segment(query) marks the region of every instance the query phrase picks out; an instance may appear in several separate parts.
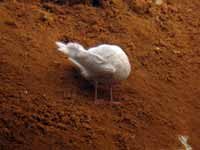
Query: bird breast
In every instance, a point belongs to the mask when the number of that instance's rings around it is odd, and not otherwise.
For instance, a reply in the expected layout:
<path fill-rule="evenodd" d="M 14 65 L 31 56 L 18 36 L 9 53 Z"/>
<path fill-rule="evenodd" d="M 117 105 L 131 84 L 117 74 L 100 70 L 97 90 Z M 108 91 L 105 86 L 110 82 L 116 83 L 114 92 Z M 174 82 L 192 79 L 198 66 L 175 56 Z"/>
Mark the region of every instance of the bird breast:
<path fill-rule="evenodd" d="M 113 79 L 116 80 L 122 80 L 126 79 L 129 75 L 131 71 L 131 67 L 127 56 L 123 51 L 119 51 L 118 53 L 115 53 L 115 56 L 114 54 L 111 58 L 110 56 L 109 62 L 113 65 L 116 70 L 115 74 L 114 72 Z"/>

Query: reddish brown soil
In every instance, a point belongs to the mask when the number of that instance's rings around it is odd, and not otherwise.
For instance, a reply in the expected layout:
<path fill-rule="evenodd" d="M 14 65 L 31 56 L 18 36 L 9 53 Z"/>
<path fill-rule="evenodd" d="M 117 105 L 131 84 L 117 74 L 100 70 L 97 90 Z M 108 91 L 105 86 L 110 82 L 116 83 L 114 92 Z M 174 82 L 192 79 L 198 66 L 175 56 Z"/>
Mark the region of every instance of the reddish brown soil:
<path fill-rule="evenodd" d="M 119 0 L 108 3 L 103 3 L 98 7 L 94 7 L 88 3 L 69 4 L 61 5 L 54 3 L 41 2 L 37 0 L 0 0 L 0 150 L 26 149 L 39 150 L 49 149 L 80 150 L 176 150 L 184 148 L 178 139 L 178 135 L 188 135 L 190 144 L 194 150 L 200 150 L 200 47 L 200 0 L 177 0 L 169 1 L 160 6 L 156 6 L 149 1 L 131 0 Z M 121 46 L 128 53 L 132 66 L 132 73 L 129 79 L 118 85 L 114 90 L 114 98 L 122 102 L 120 106 L 94 105 L 93 100 L 93 88 L 79 76 L 65 56 L 56 50 L 55 40 L 76 41 L 87 47 L 95 46 L 101 43 L 113 43 Z"/>

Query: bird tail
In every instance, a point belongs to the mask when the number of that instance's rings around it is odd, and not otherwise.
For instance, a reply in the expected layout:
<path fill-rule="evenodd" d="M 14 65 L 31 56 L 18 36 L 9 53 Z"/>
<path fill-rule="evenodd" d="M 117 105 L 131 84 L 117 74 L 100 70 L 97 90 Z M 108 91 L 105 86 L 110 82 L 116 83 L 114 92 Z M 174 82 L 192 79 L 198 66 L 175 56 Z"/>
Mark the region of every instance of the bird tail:
<path fill-rule="evenodd" d="M 66 44 L 62 42 L 57 41 L 56 44 L 58 47 L 58 49 L 57 50 L 62 52 L 68 55 L 68 57 L 75 58 L 82 52 L 85 51 L 84 47 L 81 45 L 77 43 L 71 43 L 71 42 Z"/>

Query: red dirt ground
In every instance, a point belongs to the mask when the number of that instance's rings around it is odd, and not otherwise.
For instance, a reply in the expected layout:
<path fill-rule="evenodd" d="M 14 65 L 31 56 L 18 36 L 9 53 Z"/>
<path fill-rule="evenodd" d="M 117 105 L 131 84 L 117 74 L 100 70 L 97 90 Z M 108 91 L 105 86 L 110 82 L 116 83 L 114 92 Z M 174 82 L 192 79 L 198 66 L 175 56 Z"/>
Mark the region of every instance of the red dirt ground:
<path fill-rule="evenodd" d="M 37 0 L 0 0 L 0 150 L 33 150 L 56 149 L 63 150 L 165 150 L 185 149 L 178 139 L 178 135 L 189 135 L 189 143 L 194 150 L 200 150 L 200 47 L 200 0 L 169 0 L 160 6 L 157 6 L 149 0 L 112 0 L 103 3 L 98 7 L 94 7 L 88 3 L 59 4 Z M 88 48 L 102 43 L 110 43 L 120 45 L 127 53 L 130 59 L 132 67 L 132 73 L 128 80 L 116 86 L 114 90 L 114 98 L 122 102 L 120 106 L 95 105 L 93 101 L 93 88 L 77 74 L 73 66 L 64 55 L 55 50 L 55 40 L 76 41 Z"/>

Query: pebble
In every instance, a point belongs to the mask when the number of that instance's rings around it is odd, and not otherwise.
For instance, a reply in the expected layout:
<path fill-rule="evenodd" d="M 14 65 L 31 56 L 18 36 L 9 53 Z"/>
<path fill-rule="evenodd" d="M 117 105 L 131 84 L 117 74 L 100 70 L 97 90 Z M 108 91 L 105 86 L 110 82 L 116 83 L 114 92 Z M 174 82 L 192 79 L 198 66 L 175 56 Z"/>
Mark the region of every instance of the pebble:
<path fill-rule="evenodd" d="M 163 0 L 155 0 L 155 4 L 158 5 L 162 5 L 163 4 Z"/>
<path fill-rule="evenodd" d="M 177 50 L 174 50 L 173 53 L 176 54 L 180 54 L 181 52 Z"/>
<path fill-rule="evenodd" d="M 28 94 L 28 91 L 26 90 L 24 90 L 24 94 Z"/>

